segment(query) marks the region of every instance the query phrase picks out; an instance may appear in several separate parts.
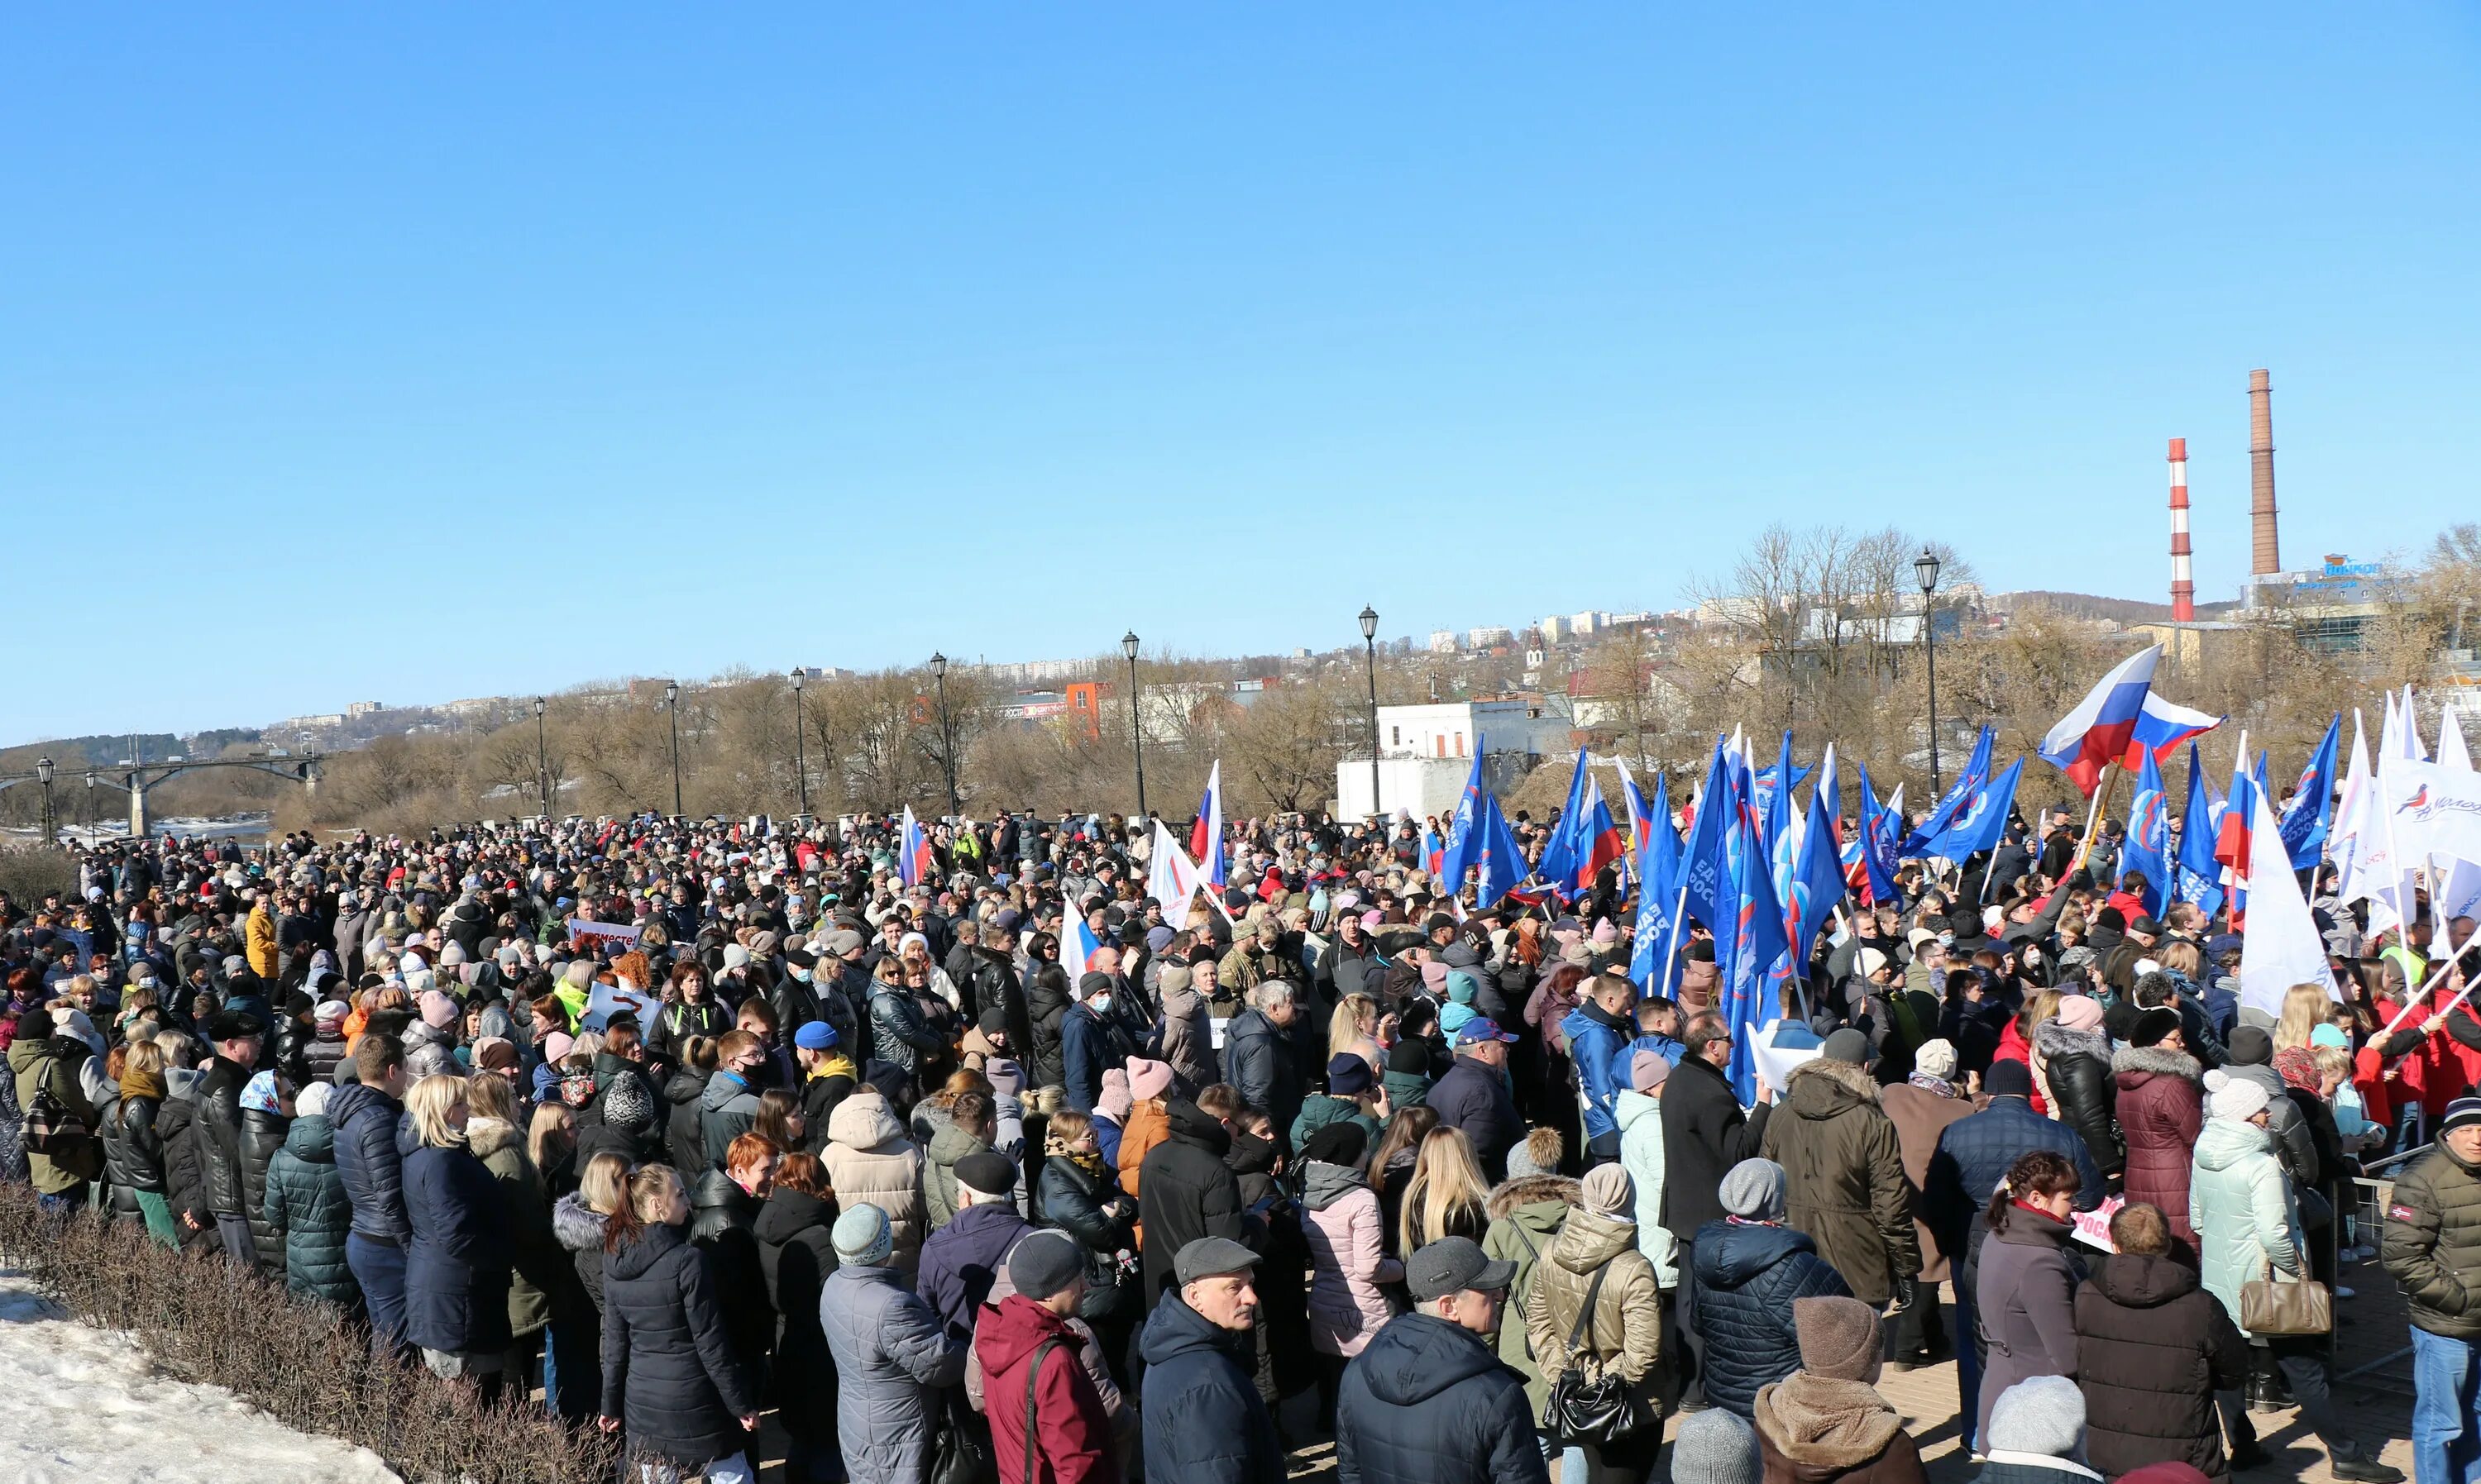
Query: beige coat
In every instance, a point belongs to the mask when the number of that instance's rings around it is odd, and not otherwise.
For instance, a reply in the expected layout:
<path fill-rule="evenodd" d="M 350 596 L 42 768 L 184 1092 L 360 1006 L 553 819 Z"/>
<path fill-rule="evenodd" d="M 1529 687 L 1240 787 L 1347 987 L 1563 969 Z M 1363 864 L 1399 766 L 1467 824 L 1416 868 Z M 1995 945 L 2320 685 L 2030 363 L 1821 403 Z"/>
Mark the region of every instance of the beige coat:
<path fill-rule="evenodd" d="M 828 1142 L 820 1156 L 843 1211 L 867 1202 L 887 1213 L 895 1237 L 894 1265 L 908 1273 L 916 1269 L 925 1232 L 926 1210 L 922 1192 L 924 1155 L 911 1143 L 881 1094 L 865 1088 L 847 1097 L 830 1115 L 827 1128 Z"/>
<path fill-rule="evenodd" d="M 1163 1019 L 1161 1058 L 1171 1067 L 1180 1086 L 1190 1096 L 1218 1080 L 1209 1007 L 1191 984 L 1188 971 L 1174 965 L 1166 968 L 1159 979 Z"/>
<path fill-rule="evenodd" d="M 1616 1371 L 1649 1406 L 1658 1408 L 1662 1363 L 1660 1293 L 1652 1263 L 1637 1249 L 1635 1224 L 1580 1209 L 1569 1216 L 1536 1266 L 1526 1304 L 1526 1329 L 1532 1353 L 1546 1382 L 1554 1382 L 1574 1363 L 1592 1379 Z M 1591 1322 L 1573 1352 L 1568 1343 L 1597 1271 L 1609 1269 L 1598 1295 Z"/>

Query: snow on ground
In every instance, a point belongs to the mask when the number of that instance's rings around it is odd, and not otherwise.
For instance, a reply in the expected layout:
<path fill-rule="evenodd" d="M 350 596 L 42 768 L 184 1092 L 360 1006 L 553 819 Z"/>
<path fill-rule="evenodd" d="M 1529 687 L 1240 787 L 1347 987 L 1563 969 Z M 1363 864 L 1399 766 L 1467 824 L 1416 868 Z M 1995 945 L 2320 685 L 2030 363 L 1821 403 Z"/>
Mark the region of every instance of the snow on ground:
<path fill-rule="evenodd" d="M 126 1334 L 98 1330 L 64 1317 L 21 1273 L 0 1271 L 0 1479 L 21 1484 L 400 1484 L 376 1454 L 333 1439 L 303 1434 L 276 1423 L 220 1388 L 188 1384 L 158 1375 L 139 1342 Z"/>

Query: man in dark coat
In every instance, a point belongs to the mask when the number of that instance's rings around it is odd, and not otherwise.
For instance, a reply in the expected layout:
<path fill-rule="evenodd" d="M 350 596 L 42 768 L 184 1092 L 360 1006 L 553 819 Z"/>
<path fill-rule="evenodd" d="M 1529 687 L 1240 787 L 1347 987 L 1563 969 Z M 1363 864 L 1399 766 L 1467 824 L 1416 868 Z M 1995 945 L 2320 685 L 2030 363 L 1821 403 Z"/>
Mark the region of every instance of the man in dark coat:
<path fill-rule="evenodd" d="M 977 1313 L 989 1296 L 1011 1248 L 1034 1229 L 1018 1213 L 1012 1198 L 1019 1170 L 1009 1159 L 986 1148 L 955 1161 L 959 1209 L 955 1216 L 923 1241 L 916 1289 L 938 1316 L 950 1337 L 971 1342 Z"/>
<path fill-rule="evenodd" d="M 1856 1298 L 1880 1309 L 1892 1298 L 1912 1303 L 1920 1258 L 1897 1133 L 1879 1104 L 1877 1084 L 1867 1069 L 1870 1047 L 1863 1031 L 1847 1027 L 1828 1036 L 1818 1056 L 1798 1066 L 1789 1079 L 1782 1111 L 1766 1125 L 1763 1155 L 1786 1167 L 1789 1183 L 1788 1222 L 1815 1240 L 1820 1256 L 1842 1276 Z"/>
<path fill-rule="evenodd" d="M 1274 1421 L 1252 1380 L 1256 1295 L 1251 1279 L 1257 1256 L 1237 1242 L 1210 1237 L 1188 1242 L 1165 1265 L 1166 1291 L 1149 1317 L 1138 1345 L 1145 1367 L 1143 1447 L 1146 1478 L 1186 1484 L 1282 1484 L 1287 1472 L 1284 1451 Z M 1159 1237 L 1150 1224 L 1146 1241 L 1151 1265 Z"/>
<path fill-rule="evenodd" d="M 225 1254 L 234 1263 L 249 1268 L 257 1263 L 257 1254 L 250 1227 L 242 1147 L 241 1094 L 252 1076 L 262 1039 L 259 1023 L 229 1009 L 217 1015 L 208 1029 L 216 1054 L 194 1093 L 196 1108 L 192 1130 L 204 1178 L 204 1200 L 220 1230 Z"/>
<path fill-rule="evenodd" d="M 2160 1461 L 2183 1461 L 2212 1479 L 2226 1479 L 2233 1468 L 2249 1468 L 2270 1461 L 2261 1447 L 2226 1462 L 2215 1393 L 2240 1389 L 2248 1373 L 2247 1344 L 2218 1301 L 2201 1287 L 2197 1270 L 2172 1259 L 2170 1226 L 2158 1208 L 2141 1203 L 2125 1207 L 2113 1216 L 2110 1231 L 2117 1251 L 2076 1290 L 2074 1301 L 2077 1380 L 2088 1405 L 2088 1463 L 2110 1477 Z"/>
<path fill-rule="evenodd" d="M 1456 1035 L 1456 1060 L 1429 1091 L 1426 1105 L 1438 1114 L 1440 1126 L 1455 1128 L 1465 1134 L 1487 1181 L 1494 1185 L 1504 1179 L 1506 1155 L 1523 1136 L 1526 1128 L 1515 1105 L 1506 1075 L 1507 1047 L 1519 1039 L 1485 1018 L 1469 1021 Z"/>
<path fill-rule="evenodd" d="M 1091 1114 L 1102 1095 L 1102 1078 L 1106 1071 L 1124 1065 L 1132 1051 L 1112 1013 L 1111 1001 L 1118 986 L 1112 976 L 1098 971 L 1084 974 L 1078 987 L 1080 1002 L 1067 1011 L 1060 1024 L 1062 1082 L 1068 1107 Z"/>
<path fill-rule="evenodd" d="M 735 1139 L 721 1167 L 709 1169 L 691 1182 L 692 1241 L 707 1258 L 733 1346 L 753 1388 L 764 1393 L 776 1322 L 754 1228 L 778 1155 L 763 1138 L 746 1133 Z"/>
<path fill-rule="evenodd" d="M 1233 1142 L 1227 1120 L 1240 1109 L 1219 1114 L 1184 1099 L 1167 1105 L 1165 1139 L 1147 1152 L 1139 1169 L 1140 1219 L 1144 1227 L 1144 1291 L 1150 1308 L 1174 1288 L 1174 1258 L 1184 1245 L 1209 1236 L 1238 1242 L 1245 1230 L 1238 1178 L 1225 1162 Z M 1200 1092 L 1201 1102 L 1238 1104 L 1238 1096 L 1219 1085 Z"/>
<path fill-rule="evenodd" d="M 1522 1375 L 1498 1358 L 1485 1338 L 1500 1324 L 1516 1264 L 1492 1261 L 1468 1237 L 1449 1237 L 1423 1247 L 1405 1262 L 1406 1282 L 1416 1309 L 1387 1321 L 1347 1367 L 1339 1392 L 1336 1456 L 1339 1484 L 1547 1484 L 1548 1477 Z"/>
<path fill-rule="evenodd" d="M 1731 1032 L 1718 1015 L 1701 1014 L 1690 1019 L 1684 1038 L 1684 1054 L 1664 1083 L 1661 1121 L 1664 1166 L 1660 1220 L 1678 1241 L 1677 1270 L 1690 1272 L 1694 1260 L 1693 1245 L 1699 1232 L 1726 1215 L 1716 1193 L 1724 1174 L 1761 1150 L 1772 1105 L 1762 1102 L 1752 1113 L 1743 1109 L 1727 1076 L 1734 1047 Z M 1678 1290 L 1683 1300 L 1678 1328 L 1690 1356 L 1691 1387 L 1705 1367 L 1704 1342 L 1694 1316 L 1695 1285 L 1684 1282 Z"/>
<path fill-rule="evenodd" d="M 2412 1329 L 2416 1399 L 2411 1432 L 2420 1477 L 2456 1477 L 2463 1459 L 2470 1459 L 2474 1432 L 2481 1422 L 2473 1388 L 2477 1345 L 2481 1345 L 2481 1312 L 2472 1301 L 2481 1291 L 2481 1097 L 2466 1096 L 2447 1105 L 2433 1151 L 2411 1164 L 2395 1181 L 2383 1230 L 2381 1262 L 2404 1290 Z"/>
<path fill-rule="evenodd" d="M 338 1089 L 329 1104 L 337 1170 L 353 1212 L 346 1246 L 347 1263 L 368 1307 L 374 1352 L 384 1352 L 400 1345 L 405 1322 L 405 1258 L 413 1236 L 402 1189 L 400 1130 L 404 1123 L 403 1098 L 407 1082 L 402 1045 L 394 1035 L 369 1030 L 356 1043 L 353 1054 L 358 1081 Z"/>
<path fill-rule="evenodd" d="M 1267 1114 L 1280 1141 L 1286 1141 L 1307 1093 L 1293 1026 L 1301 1011 L 1293 985 L 1272 979 L 1249 990 L 1248 1008 L 1230 1020 L 1221 1055 L 1231 1081 L 1250 1106 Z"/>

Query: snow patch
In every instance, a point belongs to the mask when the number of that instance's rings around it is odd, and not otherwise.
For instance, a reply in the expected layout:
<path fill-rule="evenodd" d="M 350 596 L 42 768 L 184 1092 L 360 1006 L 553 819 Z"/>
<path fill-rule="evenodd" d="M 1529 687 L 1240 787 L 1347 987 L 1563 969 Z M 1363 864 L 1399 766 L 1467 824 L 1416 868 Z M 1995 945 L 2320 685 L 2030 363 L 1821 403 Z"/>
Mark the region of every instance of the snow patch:
<path fill-rule="evenodd" d="M 335 1439 L 306 1435 L 277 1423 L 222 1388 L 184 1383 L 157 1373 L 142 1346 L 128 1334 L 99 1330 L 66 1318 L 20 1273 L 0 1270 L 0 1396 L 11 1399 L 0 1411 L 0 1478 L 22 1484 L 403 1484 L 376 1454 Z"/>

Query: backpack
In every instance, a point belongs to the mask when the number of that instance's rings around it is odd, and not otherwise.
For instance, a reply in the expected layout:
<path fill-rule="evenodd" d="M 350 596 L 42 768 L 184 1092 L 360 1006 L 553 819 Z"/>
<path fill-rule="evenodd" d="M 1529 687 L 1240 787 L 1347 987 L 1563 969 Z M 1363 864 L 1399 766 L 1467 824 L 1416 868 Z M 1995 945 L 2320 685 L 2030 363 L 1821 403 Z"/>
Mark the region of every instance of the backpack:
<path fill-rule="evenodd" d="M 21 1138 L 28 1153 L 44 1157 L 73 1172 L 89 1165 L 95 1151 L 95 1134 L 85 1119 L 68 1109 L 50 1085 L 59 1064 L 57 1056 L 48 1054 L 39 1060 L 34 1095 L 25 1111 Z"/>

